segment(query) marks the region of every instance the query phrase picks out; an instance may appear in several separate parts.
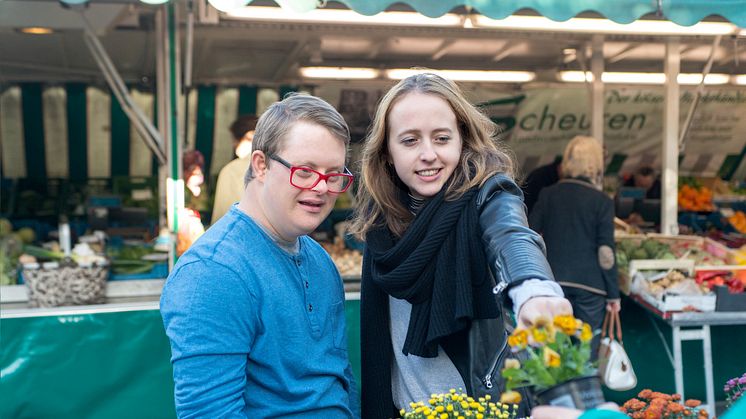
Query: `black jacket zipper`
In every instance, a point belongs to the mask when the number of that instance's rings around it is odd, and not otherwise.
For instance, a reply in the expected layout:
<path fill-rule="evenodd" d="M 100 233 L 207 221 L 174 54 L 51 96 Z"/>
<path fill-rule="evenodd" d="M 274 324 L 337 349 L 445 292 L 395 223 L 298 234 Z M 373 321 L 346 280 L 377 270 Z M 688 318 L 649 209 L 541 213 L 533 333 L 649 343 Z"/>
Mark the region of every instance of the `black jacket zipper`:
<path fill-rule="evenodd" d="M 482 382 L 487 389 L 493 389 L 493 384 L 492 380 L 500 363 L 500 362 L 505 355 L 505 350 L 507 346 L 507 337 L 504 337 L 504 341 L 502 346 L 500 350 L 494 358 L 489 369 L 487 374 L 482 378 Z"/>

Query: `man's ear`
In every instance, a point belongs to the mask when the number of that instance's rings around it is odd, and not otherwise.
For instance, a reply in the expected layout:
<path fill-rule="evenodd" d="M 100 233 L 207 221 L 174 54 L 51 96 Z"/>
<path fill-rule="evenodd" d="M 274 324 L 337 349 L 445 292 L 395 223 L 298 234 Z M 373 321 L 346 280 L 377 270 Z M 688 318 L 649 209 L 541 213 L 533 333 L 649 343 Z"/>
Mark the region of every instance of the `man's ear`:
<path fill-rule="evenodd" d="M 256 150 L 251 153 L 250 163 L 252 167 L 252 171 L 255 178 L 263 182 L 266 175 L 268 169 L 266 156 L 263 151 Z"/>

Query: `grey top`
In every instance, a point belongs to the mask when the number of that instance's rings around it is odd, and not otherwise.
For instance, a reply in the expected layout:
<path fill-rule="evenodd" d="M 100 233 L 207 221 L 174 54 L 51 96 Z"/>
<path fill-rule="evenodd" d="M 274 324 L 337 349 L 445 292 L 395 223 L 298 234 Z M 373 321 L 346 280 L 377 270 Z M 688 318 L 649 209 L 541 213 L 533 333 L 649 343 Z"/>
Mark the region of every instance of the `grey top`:
<path fill-rule="evenodd" d="M 439 345 L 438 350 L 438 356 L 434 358 L 426 358 L 413 355 L 405 355 L 402 351 L 409 324 L 412 306 L 409 302 L 389 296 L 389 307 L 391 334 L 394 356 L 392 366 L 392 393 L 394 403 L 397 409 L 408 408 L 410 402 L 428 400 L 433 393 L 446 393 L 450 388 L 459 389 L 465 389 L 465 384 L 454 364 Z"/>

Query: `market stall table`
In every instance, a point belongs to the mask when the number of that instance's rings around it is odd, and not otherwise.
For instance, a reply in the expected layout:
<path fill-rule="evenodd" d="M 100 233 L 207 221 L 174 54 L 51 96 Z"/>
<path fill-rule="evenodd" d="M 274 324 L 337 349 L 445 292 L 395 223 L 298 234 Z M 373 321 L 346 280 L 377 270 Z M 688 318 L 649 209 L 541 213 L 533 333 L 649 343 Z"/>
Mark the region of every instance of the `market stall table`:
<path fill-rule="evenodd" d="M 682 346 L 682 341 L 695 340 L 702 340 L 703 350 L 706 396 L 706 408 L 711 417 L 715 414 L 715 404 L 711 334 L 710 326 L 727 326 L 746 325 L 746 311 L 742 312 L 661 312 L 637 295 L 633 294 L 629 298 L 645 308 L 647 313 L 651 314 L 669 324 L 672 330 L 673 352 L 656 323 L 652 322 L 660 338 L 674 369 L 675 384 L 676 392 L 684 397 L 684 380 Z"/>

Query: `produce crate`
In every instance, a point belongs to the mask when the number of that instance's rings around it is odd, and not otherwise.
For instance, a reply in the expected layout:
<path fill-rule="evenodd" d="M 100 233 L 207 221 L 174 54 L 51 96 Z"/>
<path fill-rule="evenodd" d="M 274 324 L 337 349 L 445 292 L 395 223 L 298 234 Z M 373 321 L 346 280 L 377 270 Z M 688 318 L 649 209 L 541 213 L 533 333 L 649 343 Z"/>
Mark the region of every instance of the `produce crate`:
<path fill-rule="evenodd" d="M 642 299 L 652 305 L 659 310 L 663 312 L 668 312 L 685 311 L 689 309 L 695 309 L 704 312 L 711 312 L 716 310 L 716 295 L 687 296 L 679 295 L 664 294 L 659 298 L 649 294 L 638 294 Z"/>
<path fill-rule="evenodd" d="M 653 239 L 671 245 L 686 245 L 691 248 L 703 251 L 715 257 L 723 260 L 727 264 L 735 264 L 735 255 L 733 251 L 726 246 L 716 241 L 706 237 L 687 235 L 679 235 L 677 236 L 652 233 L 647 235 L 647 238 Z"/>
<path fill-rule="evenodd" d="M 699 311 L 715 311 L 716 298 L 714 294 L 700 295 L 682 295 L 663 293 L 659 297 L 645 292 L 641 292 L 636 294 L 646 302 L 662 312 L 684 311 L 690 309 L 695 309 Z M 686 259 L 680 259 L 676 260 L 634 260 L 630 261 L 630 277 L 634 278 L 639 271 L 649 270 L 664 271 L 671 269 L 683 271 L 691 276 L 694 271 L 694 261 Z"/>
<path fill-rule="evenodd" d="M 109 269 L 108 265 L 100 265 L 88 267 L 57 267 L 51 268 L 25 265 L 23 269 L 23 276 L 28 292 L 29 307 L 53 307 L 71 305 L 99 304 L 104 302 Z"/>
<path fill-rule="evenodd" d="M 629 272 L 624 284 L 620 283 L 620 290 L 626 294 L 630 294 L 631 290 L 632 280 L 637 272 L 645 270 L 656 270 L 663 271 L 671 269 L 676 269 L 681 271 L 685 271 L 690 275 L 692 275 L 694 269 L 694 265 L 693 261 L 685 259 L 671 259 L 667 260 L 649 259 L 637 259 L 629 262 Z M 624 289 L 621 289 L 622 285 L 624 285 Z"/>

